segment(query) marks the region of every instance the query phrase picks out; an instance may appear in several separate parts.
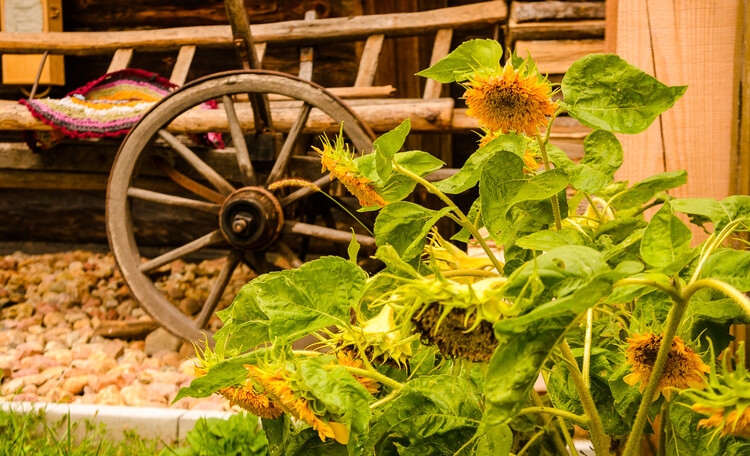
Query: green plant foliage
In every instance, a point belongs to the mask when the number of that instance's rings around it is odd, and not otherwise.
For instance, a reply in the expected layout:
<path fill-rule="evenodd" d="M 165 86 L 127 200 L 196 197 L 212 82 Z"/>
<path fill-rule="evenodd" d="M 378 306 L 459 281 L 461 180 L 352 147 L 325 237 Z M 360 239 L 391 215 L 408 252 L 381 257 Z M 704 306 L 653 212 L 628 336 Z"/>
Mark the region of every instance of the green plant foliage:
<path fill-rule="evenodd" d="M 259 426 L 259 421 L 257 417 L 249 414 L 241 413 L 231 416 L 227 419 L 214 418 L 202 419 L 198 421 L 193 429 L 187 433 L 186 440 L 187 446 L 171 451 L 162 451 L 161 456 L 173 455 L 180 456 L 211 456 L 215 455 L 236 456 L 265 456 L 269 454 L 266 436 Z"/>
<path fill-rule="evenodd" d="M 204 397 L 225 387 L 241 385 L 247 398 L 266 398 L 285 412 L 278 419 L 262 421 L 271 456 L 571 455 L 566 446 L 574 425 L 586 428 L 597 456 L 637 456 L 648 434 L 668 455 L 750 455 L 746 440 L 697 426 L 704 417 L 688 408 L 694 399 L 710 409 L 749 414 L 750 374 L 741 368 L 745 358 L 717 367 L 714 359 L 735 360 L 730 326 L 750 323 L 750 252 L 733 249 L 750 229 L 750 196 L 734 196 L 721 200 L 675 198 L 666 193 L 688 182 L 685 171 L 664 172 L 637 182 L 614 181 L 624 158 L 616 133 L 640 133 L 682 96 L 686 87 L 669 87 L 614 55 L 594 55 L 578 60 L 563 79 L 561 109 L 537 127 L 554 132 L 556 116 L 564 111 L 595 130 L 584 139 L 584 157 L 576 164 L 565 151 L 549 143 L 549 135 L 513 133 L 535 131 L 500 109 L 496 111 L 507 131 L 482 130 L 481 147 L 469 155 L 463 167 L 447 179 L 431 183 L 425 177 L 444 165 L 426 151 L 401 151 L 411 126 L 408 120 L 375 141 L 374 152 L 355 158 L 358 169 L 388 205 L 360 210 L 376 210 L 374 259 L 383 263 L 382 269 L 368 274 L 356 264 L 364 248 L 352 239 L 347 258 L 322 257 L 293 270 L 263 274 L 242 287 L 231 306 L 219 313 L 225 326 L 214 335 L 215 348 L 205 350 L 201 366 L 209 370 L 176 396 Z M 537 101 L 550 108 L 553 101 L 524 99 L 553 91 L 532 60 L 513 55 L 501 66 L 502 46 L 492 40 L 471 40 L 419 75 L 473 86 L 480 101 L 532 115 Z M 445 239 L 435 227 L 456 223 L 454 239 L 482 249 L 484 256 L 473 256 Z M 433 195 L 430 209 L 407 199 L 417 187 Z M 728 434 L 750 435 L 749 417 Z M 532 389 L 536 382 L 545 381 L 548 394 L 540 397 Z M 474 200 L 466 213 L 463 199 L 449 196 L 463 193 Z M 694 240 L 691 225 L 701 227 L 707 235 Z M 676 214 L 688 214 L 690 225 Z"/>
<path fill-rule="evenodd" d="M 562 82 L 563 101 L 559 103 L 572 116 L 585 125 L 617 133 L 637 134 L 643 131 L 663 112 L 672 107 L 683 94 L 688 86 L 669 87 L 615 55 L 594 54 L 582 58 L 573 63 L 565 75 Z"/>
<path fill-rule="evenodd" d="M 460 82 L 464 81 L 473 74 L 485 74 L 499 71 L 503 50 L 502 45 L 493 40 L 471 40 L 463 43 L 445 57 L 427 69 L 421 71 L 416 75 L 434 79 L 441 83 Z"/>

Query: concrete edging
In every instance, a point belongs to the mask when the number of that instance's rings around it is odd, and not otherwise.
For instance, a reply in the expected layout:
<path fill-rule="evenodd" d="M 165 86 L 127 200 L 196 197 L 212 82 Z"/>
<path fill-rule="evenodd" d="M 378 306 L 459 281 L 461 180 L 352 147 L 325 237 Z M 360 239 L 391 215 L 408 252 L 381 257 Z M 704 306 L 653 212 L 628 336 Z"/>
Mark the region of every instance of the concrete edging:
<path fill-rule="evenodd" d="M 188 432 L 193 429 L 198 420 L 202 418 L 216 418 L 227 419 L 235 413 L 231 412 L 157 408 L 149 407 L 112 406 L 104 405 L 69 404 L 19 402 L 2 402 L 0 406 L 0 410 L 21 413 L 28 413 L 32 411 L 45 410 L 47 421 L 53 423 L 60 421 L 70 413 L 71 422 L 87 420 L 94 424 L 105 424 L 108 438 L 122 440 L 124 431 L 135 431 L 140 436 L 147 439 L 160 439 L 169 444 L 176 442 L 183 442 Z M 84 429 L 80 426 L 77 431 L 82 438 Z"/>

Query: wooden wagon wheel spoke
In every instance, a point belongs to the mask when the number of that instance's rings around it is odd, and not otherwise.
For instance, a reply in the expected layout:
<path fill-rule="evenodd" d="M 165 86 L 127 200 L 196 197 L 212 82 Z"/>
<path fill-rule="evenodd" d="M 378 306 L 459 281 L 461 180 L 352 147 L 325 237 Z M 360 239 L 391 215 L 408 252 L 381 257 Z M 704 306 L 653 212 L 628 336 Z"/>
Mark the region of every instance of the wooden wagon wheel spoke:
<path fill-rule="evenodd" d="M 220 230 L 216 230 L 182 246 L 165 253 L 144 263 L 139 266 L 139 270 L 145 274 L 173 261 L 207 247 L 224 242 L 224 238 Z"/>
<path fill-rule="evenodd" d="M 285 233 L 291 233 L 320 238 L 339 243 L 347 243 L 351 242 L 352 236 L 351 232 L 304 223 L 291 221 L 285 221 L 283 229 Z M 356 239 L 359 244 L 366 247 L 376 248 L 375 238 L 367 235 L 356 234 Z"/>
<path fill-rule="evenodd" d="M 300 199 L 310 195 L 316 191 L 318 191 L 314 189 L 309 187 L 303 187 L 280 199 L 280 204 L 284 207 L 288 206 L 292 204 Z M 330 185 L 331 179 L 329 174 L 326 174 L 313 182 L 314 185 L 321 189 L 329 185 Z"/>
<path fill-rule="evenodd" d="M 284 172 L 291 157 L 293 149 L 306 123 L 312 108 L 311 104 L 304 103 L 298 115 L 290 129 L 289 133 L 284 143 L 273 167 L 266 181 L 267 186 L 276 181 L 281 177 Z"/>
<path fill-rule="evenodd" d="M 287 260 L 292 268 L 296 268 L 301 267 L 303 263 L 299 256 L 284 242 L 280 241 L 278 243 L 279 253 Z"/>
<path fill-rule="evenodd" d="M 213 314 L 229 282 L 234 271 L 239 264 L 242 258 L 241 252 L 236 250 L 232 250 L 220 272 L 200 313 L 195 321 L 197 328 L 205 328 L 210 318 Z"/>
<path fill-rule="evenodd" d="M 232 97 L 228 95 L 223 95 L 222 102 L 225 110 L 236 155 L 244 184 L 249 186 L 256 185 L 257 180 L 245 139 L 242 129 L 240 125 Z"/>
<path fill-rule="evenodd" d="M 130 187 L 127 191 L 128 196 L 160 204 L 183 207 L 213 214 L 219 214 L 220 205 L 215 203 L 210 203 L 196 200 L 152 191 L 135 187 Z"/>
<path fill-rule="evenodd" d="M 201 159 L 189 148 L 173 135 L 163 128 L 158 131 L 158 135 L 163 139 L 179 154 L 197 171 L 207 179 L 218 191 L 224 195 L 228 195 L 235 190 L 233 186 L 217 172 Z"/>

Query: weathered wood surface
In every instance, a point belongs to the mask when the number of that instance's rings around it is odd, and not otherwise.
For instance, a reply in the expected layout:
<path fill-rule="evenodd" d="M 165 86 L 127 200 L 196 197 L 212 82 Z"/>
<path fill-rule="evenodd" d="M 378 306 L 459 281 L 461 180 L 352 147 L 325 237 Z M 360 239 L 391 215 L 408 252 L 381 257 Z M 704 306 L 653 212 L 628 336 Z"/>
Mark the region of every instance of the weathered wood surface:
<path fill-rule="evenodd" d="M 599 20 L 561 21 L 543 22 L 531 22 L 517 23 L 511 18 L 508 24 L 508 36 L 506 41 L 510 43 L 520 40 L 547 40 L 570 39 L 602 38 L 605 34 L 605 20 Z"/>
<path fill-rule="evenodd" d="M 414 99 L 350 100 L 348 104 L 375 131 L 388 131 L 398 125 L 407 117 L 412 118 L 412 131 L 433 131 L 450 129 L 454 100 L 446 98 L 428 100 Z M 177 117 L 169 126 L 168 131 L 182 133 L 196 133 L 212 131 L 227 132 L 228 128 L 225 111 L 218 110 L 191 110 Z M 14 103 L 0 104 L 0 130 L 51 130 L 49 126 L 34 118 L 25 106 Z M 296 118 L 299 110 L 299 103 L 278 101 L 272 104 L 274 127 L 281 131 L 288 131 Z M 304 133 L 337 132 L 341 125 L 317 109 L 312 110 Z M 237 103 L 236 107 L 241 126 L 246 129 L 253 129 L 252 111 L 248 103 Z"/>
<path fill-rule="evenodd" d="M 476 4 L 445 8 L 423 12 L 319 19 L 315 21 L 297 20 L 277 23 L 251 25 L 251 31 L 256 42 L 260 42 L 309 45 L 328 42 L 362 40 L 373 34 L 383 34 L 389 37 L 406 36 L 434 32 L 443 28 L 460 29 L 485 24 L 492 24 L 506 20 L 508 7 L 501 0 Z M 1 33 L 0 34 L 0 53 L 13 53 L 17 54 L 38 53 L 47 50 L 52 54 L 82 55 L 109 54 L 120 48 L 154 51 L 175 50 L 184 45 L 195 45 L 201 47 L 229 47 L 233 45 L 230 26 L 201 26 L 142 31 L 94 32 Z"/>
<path fill-rule="evenodd" d="M 605 5 L 604 1 L 569 2 L 567 1 L 548 1 L 526 2 L 512 1 L 510 12 L 510 17 L 519 23 L 537 21 L 564 20 L 605 19 Z"/>
<path fill-rule="evenodd" d="M 141 339 L 154 330 L 159 328 L 159 324 L 150 318 L 147 320 L 102 320 L 97 328 L 94 329 L 93 336 L 101 336 L 107 338 L 134 339 Z"/>
<path fill-rule="evenodd" d="M 535 41 L 516 41 L 515 48 L 519 56 L 525 57 L 529 54 L 534 58 L 541 73 L 555 74 L 560 74 L 565 73 L 573 62 L 580 58 L 593 53 L 600 53 L 604 52 L 604 39 L 599 40 L 557 40 Z"/>

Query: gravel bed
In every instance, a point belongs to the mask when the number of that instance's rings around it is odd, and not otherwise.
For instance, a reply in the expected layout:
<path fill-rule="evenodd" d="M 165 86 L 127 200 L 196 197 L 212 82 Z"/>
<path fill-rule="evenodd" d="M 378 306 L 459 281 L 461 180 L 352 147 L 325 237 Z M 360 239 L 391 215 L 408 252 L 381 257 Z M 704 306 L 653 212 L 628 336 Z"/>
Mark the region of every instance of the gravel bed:
<path fill-rule="evenodd" d="M 110 339 L 96 333 L 106 321 L 150 321 L 144 310 L 131 298 L 111 255 L 79 251 L 54 254 L 30 255 L 19 253 L 0 257 L 0 401 L 61 402 L 70 403 L 162 407 L 208 410 L 229 410 L 227 402 L 217 396 L 204 399 L 186 398 L 170 405 L 180 387 L 187 385 L 194 378 L 191 357 L 195 354 L 192 345 L 181 341 L 159 328 L 141 340 Z M 218 275 L 224 259 L 193 263 L 175 262 L 160 269 L 157 284 L 175 305 L 187 313 L 195 313 L 209 292 L 213 278 Z M 219 306 L 227 306 L 241 286 L 255 274 L 243 265 L 236 270 Z M 215 316 L 211 323 L 215 328 L 219 323 Z"/>

